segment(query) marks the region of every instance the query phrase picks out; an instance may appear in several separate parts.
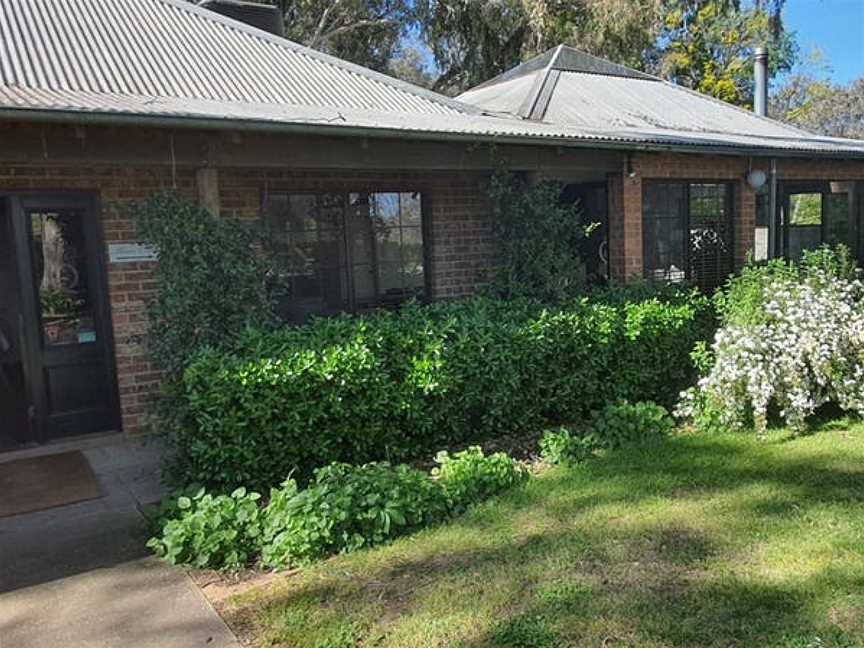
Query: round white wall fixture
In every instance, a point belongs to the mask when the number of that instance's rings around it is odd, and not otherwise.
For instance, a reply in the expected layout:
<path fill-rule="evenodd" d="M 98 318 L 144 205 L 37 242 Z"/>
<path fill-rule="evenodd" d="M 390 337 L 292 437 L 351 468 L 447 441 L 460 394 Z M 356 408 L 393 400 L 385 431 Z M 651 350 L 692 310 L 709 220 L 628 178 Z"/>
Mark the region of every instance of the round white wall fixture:
<path fill-rule="evenodd" d="M 767 176 L 765 172 L 759 169 L 753 169 L 748 174 L 746 179 L 749 186 L 755 190 L 760 189 L 765 183 L 767 179 Z"/>

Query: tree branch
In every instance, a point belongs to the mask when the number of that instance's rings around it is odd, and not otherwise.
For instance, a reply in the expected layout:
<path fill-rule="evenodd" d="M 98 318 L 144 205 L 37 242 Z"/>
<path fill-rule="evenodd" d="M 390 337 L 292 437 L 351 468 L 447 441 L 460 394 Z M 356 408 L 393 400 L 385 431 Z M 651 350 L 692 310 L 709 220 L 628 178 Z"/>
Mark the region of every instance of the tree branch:
<path fill-rule="evenodd" d="M 396 24 L 395 20 L 382 18 L 373 20 L 359 20 L 347 25 L 340 26 L 322 35 L 318 39 L 318 44 L 322 43 L 342 34 L 359 29 L 363 29 L 367 28 L 385 26 Z"/>

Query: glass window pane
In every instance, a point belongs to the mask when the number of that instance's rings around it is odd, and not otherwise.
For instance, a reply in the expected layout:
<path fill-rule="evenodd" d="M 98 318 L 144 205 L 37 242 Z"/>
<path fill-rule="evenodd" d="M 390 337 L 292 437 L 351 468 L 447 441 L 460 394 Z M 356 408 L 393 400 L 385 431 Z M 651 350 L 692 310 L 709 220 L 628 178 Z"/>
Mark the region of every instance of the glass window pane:
<path fill-rule="evenodd" d="M 818 225 L 810 226 L 799 225 L 788 229 L 788 239 L 789 243 L 788 256 L 792 259 L 799 259 L 802 255 L 803 251 L 816 249 L 821 244 L 821 226 Z"/>
<path fill-rule="evenodd" d="M 401 215 L 401 223 L 403 227 L 415 227 L 420 228 L 422 223 L 422 209 L 420 193 L 400 193 Z"/>
<path fill-rule="evenodd" d="M 377 193 L 372 195 L 372 215 L 376 228 L 397 227 L 400 225 L 400 194 L 394 193 Z"/>
<path fill-rule="evenodd" d="M 844 244 L 854 251 L 855 247 L 853 219 L 851 218 L 850 197 L 848 193 L 826 194 L 824 198 L 825 239 L 825 243 L 832 245 Z"/>
<path fill-rule="evenodd" d="M 43 339 L 46 345 L 88 344 L 96 342 L 96 334 L 86 252 L 82 214 L 72 211 L 45 213 L 31 213 L 30 218 L 34 284 L 37 288 Z"/>
<path fill-rule="evenodd" d="M 807 226 L 822 224 L 822 193 L 802 193 L 790 195 L 790 205 L 789 224 Z"/>
<path fill-rule="evenodd" d="M 273 240 L 275 255 L 280 264 L 279 272 L 282 286 L 287 293 L 280 300 L 279 311 L 287 321 L 303 322 L 309 315 L 334 313 L 347 307 L 349 294 L 344 266 L 346 259 L 344 225 L 344 197 L 339 194 L 276 194 L 269 197 L 266 217 Z"/>
<path fill-rule="evenodd" d="M 646 277 L 653 280 L 668 281 L 681 281 L 684 277 L 684 215 L 686 190 L 684 185 L 673 183 L 656 183 L 646 182 L 643 186 L 643 262 Z"/>
<path fill-rule="evenodd" d="M 690 226 L 688 246 L 688 277 L 703 289 L 714 289 L 723 283 L 732 271 L 731 219 L 729 217 L 729 187 L 724 184 L 692 184 L 689 188 L 689 222 Z"/>
<path fill-rule="evenodd" d="M 355 302 L 358 307 L 365 308 L 372 306 L 377 299 L 376 277 L 373 265 L 369 264 L 359 264 L 351 266 L 351 276 L 353 284 Z"/>

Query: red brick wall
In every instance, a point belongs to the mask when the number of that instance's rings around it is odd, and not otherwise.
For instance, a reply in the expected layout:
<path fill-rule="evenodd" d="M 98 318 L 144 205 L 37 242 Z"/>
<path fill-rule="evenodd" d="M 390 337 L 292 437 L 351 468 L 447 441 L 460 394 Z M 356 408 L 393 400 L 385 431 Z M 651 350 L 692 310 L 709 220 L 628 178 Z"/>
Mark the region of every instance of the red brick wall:
<path fill-rule="evenodd" d="M 690 154 L 640 153 L 633 154 L 620 173 L 610 178 L 610 253 L 613 277 L 618 280 L 641 277 L 643 272 L 642 233 L 642 181 L 653 179 L 678 179 L 734 182 L 735 208 L 734 232 L 736 269 L 742 266 L 754 244 L 755 212 L 755 193 L 744 180 L 751 167 L 750 160 L 742 157 Z M 809 159 L 778 159 L 778 180 L 806 179 L 843 180 L 864 180 L 864 161 L 840 161 Z M 751 166 L 768 172 L 768 162 L 764 159 L 755 159 Z"/>
<path fill-rule="evenodd" d="M 267 192 L 282 191 L 422 190 L 429 215 L 430 274 L 433 299 L 470 295 L 482 285 L 491 268 L 494 249 L 485 174 L 438 172 L 420 173 L 308 171 L 225 168 L 219 170 L 219 195 L 222 215 L 248 219 L 258 218 Z M 736 262 L 740 264 L 753 243 L 754 196 L 743 180 L 748 167 L 747 159 L 717 156 L 657 154 L 634 154 L 630 166 L 609 177 L 610 251 L 613 276 L 620 279 L 642 275 L 641 202 L 642 179 L 677 178 L 736 181 Z M 145 198 L 158 189 L 173 186 L 193 197 L 197 194 L 194 168 L 178 168 L 173 175 L 168 167 L 124 166 L 0 165 L 0 191 L 53 191 L 74 190 L 94 192 L 101 198 L 105 243 L 135 241 L 134 225 L 119 206 L 121 201 Z M 149 361 L 146 349 L 146 301 L 152 296 L 153 284 L 149 264 L 108 264 L 108 280 L 123 426 L 129 434 L 145 430 L 148 406 L 161 377 Z M 864 179 L 864 163 L 799 160 L 779 160 L 779 179 Z"/>
<path fill-rule="evenodd" d="M 430 272 L 433 298 L 447 298 L 470 294 L 482 284 L 492 255 L 491 223 L 485 196 L 485 176 L 478 174 L 427 173 L 345 173 L 333 171 L 289 171 L 257 169 L 220 169 L 218 182 L 222 215 L 246 219 L 259 218 L 266 192 L 281 191 L 422 190 L 430 216 Z M 84 191 L 96 193 L 101 201 L 105 244 L 136 241 L 134 224 L 122 210 L 122 201 L 143 199 L 160 189 L 176 185 L 179 190 L 191 196 L 197 195 L 194 168 L 180 168 L 173 174 L 166 167 L 76 167 L 70 166 L 0 165 L 0 192 L 37 191 Z M 115 343 L 115 353 L 123 430 L 132 434 L 146 430 L 150 403 L 162 376 L 151 363 L 146 350 L 146 304 L 153 294 L 152 265 L 147 263 L 127 264 L 107 264 L 107 279 Z"/>

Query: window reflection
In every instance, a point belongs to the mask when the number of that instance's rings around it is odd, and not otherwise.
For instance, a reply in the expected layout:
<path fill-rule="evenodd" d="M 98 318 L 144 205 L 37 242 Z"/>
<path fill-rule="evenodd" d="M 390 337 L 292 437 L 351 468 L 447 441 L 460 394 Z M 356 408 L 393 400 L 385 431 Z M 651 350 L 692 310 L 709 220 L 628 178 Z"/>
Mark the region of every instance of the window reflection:
<path fill-rule="evenodd" d="M 73 212 L 30 213 L 30 219 L 34 284 L 38 290 L 39 305 L 43 337 L 45 345 L 91 344 L 96 341 L 96 331 L 93 316 L 86 254 L 85 237 L 81 215 Z"/>
<path fill-rule="evenodd" d="M 360 311 L 384 305 L 397 304 L 411 297 L 423 297 L 425 282 L 421 197 L 419 193 L 395 192 L 354 192 L 346 194 L 277 194 L 268 199 L 267 218 L 282 267 L 287 291 L 281 310 L 286 320 L 303 321 L 313 314 L 330 314 L 346 310 Z"/>

